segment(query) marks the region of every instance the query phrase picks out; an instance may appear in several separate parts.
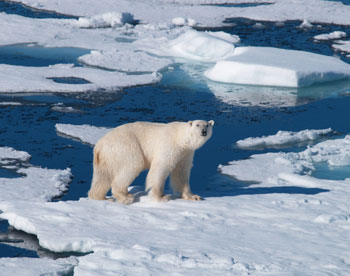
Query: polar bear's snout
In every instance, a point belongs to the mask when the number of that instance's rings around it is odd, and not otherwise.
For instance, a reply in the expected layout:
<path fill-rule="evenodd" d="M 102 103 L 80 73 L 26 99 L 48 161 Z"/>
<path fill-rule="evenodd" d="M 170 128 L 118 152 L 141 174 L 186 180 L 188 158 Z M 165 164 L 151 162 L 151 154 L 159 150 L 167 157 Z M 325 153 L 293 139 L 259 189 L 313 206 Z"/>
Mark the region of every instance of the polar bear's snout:
<path fill-rule="evenodd" d="M 207 126 L 204 126 L 201 130 L 201 136 L 206 136 L 207 134 Z"/>

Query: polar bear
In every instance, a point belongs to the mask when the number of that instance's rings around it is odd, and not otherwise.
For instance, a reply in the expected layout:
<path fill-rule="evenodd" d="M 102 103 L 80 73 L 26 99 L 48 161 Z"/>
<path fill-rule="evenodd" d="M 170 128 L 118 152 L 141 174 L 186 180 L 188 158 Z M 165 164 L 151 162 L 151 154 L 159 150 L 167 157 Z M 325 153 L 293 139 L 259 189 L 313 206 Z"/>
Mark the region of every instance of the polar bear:
<path fill-rule="evenodd" d="M 201 147 L 212 136 L 212 132 L 214 121 L 195 120 L 187 122 L 173 122 L 165 124 L 161 123 L 141 122 L 136 122 L 122 125 L 112 130 L 99 140 L 94 148 L 93 173 L 92 183 L 88 195 L 90 199 L 104 200 L 107 192 L 111 189 L 113 195 L 120 203 L 129 204 L 133 202 L 133 197 L 128 191 L 128 187 L 142 171 L 149 169 L 146 180 L 146 189 L 155 201 L 168 201 L 170 197 L 163 194 L 165 182 L 169 175 L 171 179 L 171 186 L 175 194 L 179 192 L 183 199 L 190 200 L 201 200 L 200 196 L 191 193 L 189 182 L 190 174 L 195 150 Z"/>

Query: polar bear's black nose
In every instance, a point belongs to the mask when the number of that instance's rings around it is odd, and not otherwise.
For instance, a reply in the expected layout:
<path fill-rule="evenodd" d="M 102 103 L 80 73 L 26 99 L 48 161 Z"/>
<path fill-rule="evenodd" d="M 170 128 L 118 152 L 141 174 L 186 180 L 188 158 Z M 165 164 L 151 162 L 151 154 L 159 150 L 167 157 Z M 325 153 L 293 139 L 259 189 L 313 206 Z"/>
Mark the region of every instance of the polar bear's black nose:
<path fill-rule="evenodd" d="M 204 136 L 208 135 L 207 134 L 207 130 L 206 129 L 202 129 L 201 131 L 201 135 Z"/>

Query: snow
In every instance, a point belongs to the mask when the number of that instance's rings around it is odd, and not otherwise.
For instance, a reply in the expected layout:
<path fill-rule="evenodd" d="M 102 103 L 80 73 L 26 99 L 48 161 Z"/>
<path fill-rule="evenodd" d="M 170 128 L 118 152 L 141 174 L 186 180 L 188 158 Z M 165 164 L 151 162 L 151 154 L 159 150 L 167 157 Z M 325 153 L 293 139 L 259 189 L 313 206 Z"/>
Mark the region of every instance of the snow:
<path fill-rule="evenodd" d="M 348 35 L 345 32 L 341 31 L 334 31 L 334 32 L 327 34 L 322 34 L 314 36 L 314 39 L 319 40 L 329 40 L 340 39 L 345 37 Z"/>
<path fill-rule="evenodd" d="M 133 15 L 129 13 L 109 12 L 107 13 L 106 13 L 89 17 L 81 17 L 79 18 L 77 23 L 79 27 L 88 28 L 106 28 L 110 27 L 114 28 L 119 27 L 125 24 L 130 24 L 134 23 L 134 19 Z"/>
<path fill-rule="evenodd" d="M 214 81 L 253 85 L 283 86 L 286 87 L 300 87 L 309 86 L 315 83 L 331 81 L 346 78 L 350 76 L 350 65 L 336 58 L 302 51 L 281 49 L 268 47 L 237 47 L 232 56 L 224 60 L 218 61 L 213 68 L 208 69 L 205 73 L 206 77 Z"/>
<path fill-rule="evenodd" d="M 169 59 L 152 56 L 144 52 L 139 51 L 131 50 L 125 47 L 124 49 L 115 49 L 107 51 L 93 51 L 89 54 L 79 57 L 79 61 L 88 65 L 126 72 L 150 72 L 159 71 L 166 68 L 174 62 Z"/>
<path fill-rule="evenodd" d="M 236 142 L 237 147 L 244 149 L 255 149 L 260 148 L 258 149 L 291 146 L 292 144 L 296 144 L 308 141 L 316 140 L 325 135 L 333 132 L 331 128 L 326 129 L 316 130 L 303 130 L 298 132 L 288 131 L 279 131 L 274 135 L 265 136 L 261 137 L 250 137 Z"/>
<path fill-rule="evenodd" d="M 183 26 L 187 25 L 192 27 L 196 26 L 196 21 L 194 19 L 188 18 L 187 19 L 182 17 L 176 17 L 172 19 L 172 24 L 174 24 L 176 26 Z"/>
<path fill-rule="evenodd" d="M 14 270 L 17 275 L 25 276 L 42 275 L 70 275 L 73 271 L 74 266 L 78 263 L 74 257 L 68 258 L 62 258 L 55 260 L 48 259 L 42 258 L 0 258 L 1 275 L 14 275 Z"/>
<path fill-rule="evenodd" d="M 40 67 L 18 66 L 8 65 L 2 64 L 0 67 L 0 92 L 46 92 L 50 91 L 61 92 L 75 92 L 96 91 L 105 90 L 109 91 L 118 90 L 124 87 L 149 84 L 158 82 L 162 76 L 158 74 L 127 75 L 126 73 L 103 71 L 98 69 L 83 67 L 75 67 L 71 64 L 59 64 L 47 67 Z M 57 83 L 50 78 L 63 78 L 66 77 L 70 77 L 83 79 L 91 83 L 85 84 L 75 84 Z M 22 81 L 26 78 L 26 82 Z"/>

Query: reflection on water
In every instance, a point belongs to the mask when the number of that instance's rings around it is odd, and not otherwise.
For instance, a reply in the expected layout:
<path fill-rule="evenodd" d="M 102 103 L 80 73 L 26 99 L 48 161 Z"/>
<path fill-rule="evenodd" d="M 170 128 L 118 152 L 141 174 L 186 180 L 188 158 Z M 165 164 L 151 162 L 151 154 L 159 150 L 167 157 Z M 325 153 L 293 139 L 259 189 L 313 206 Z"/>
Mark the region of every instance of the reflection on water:
<path fill-rule="evenodd" d="M 4 64 L 24 66 L 32 66 L 37 67 L 53 65 L 62 63 L 69 64 L 73 64 L 77 66 L 81 66 L 77 59 L 79 56 L 90 53 L 90 50 L 81 48 L 69 47 L 45 47 L 34 44 L 15 44 L 13 45 L 0 46 L 0 64 Z"/>
<path fill-rule="evenodd" d="M 206 78 L 203 73 L 206 69 L 212 66 L 212 64 L 186 63 L 175 67 L 173 72 L 169 72 L 164 75 L 161 85 L 169 85 L 179 87 L 186 89 L 196 90 L 198 92 L 206 92 L 213 93 L 217 98 L 226 103 L 231 105 L 244 106 L 282 107 L 296 106 L 323 99 L 324 98 L 343 95 L 350 93 L 350 79 L 346 79 L 342 80 L 313 85 L 308 87 L 294 88 L 262 86 L 230 84 L 212 81 Z"/>
<path fill-rule="evenodd" d="M 247 106 L 281 107 L 296 106 L 305 104 L 325 98 L 333 96 L 345 95 L 345 94 L 350 93 L 350 79 L 315 85 L 309 87 L 295 88 L 274 87 L 226 84 L 216 82 L 208 80 L 207 84 L 212 93 L 221 100 L 232 105 Z"/>

